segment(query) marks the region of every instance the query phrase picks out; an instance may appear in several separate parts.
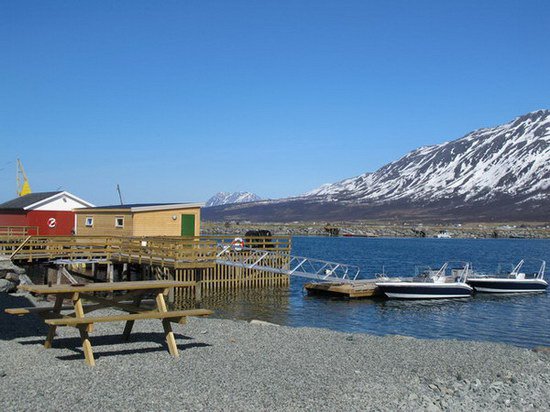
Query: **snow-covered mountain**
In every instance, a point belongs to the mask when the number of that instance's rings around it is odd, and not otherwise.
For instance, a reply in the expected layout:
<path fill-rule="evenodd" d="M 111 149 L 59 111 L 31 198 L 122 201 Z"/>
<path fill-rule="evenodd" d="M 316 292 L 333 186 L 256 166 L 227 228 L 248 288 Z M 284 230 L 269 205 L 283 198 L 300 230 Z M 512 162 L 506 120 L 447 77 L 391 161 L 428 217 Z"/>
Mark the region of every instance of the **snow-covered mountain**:
<path fill-rule="evenodd" d="M 218 192 L 213 196 L 206 202 L 205 207 L 209 207 L 216 206 L 239 203 L 244 203 L 256 201 L 261 200 L 259 196 L 253 193 L 247 192 Z"/>
<path fill-rule="evenodd" d="M 448 199 L 460 200 L 466 202 L 488 202 L 504 197 L 512 197 L 521 202 L 528 200 L 541 200 L 550 198 L 550 110 L 541 110 L 527 114 L 501 126 L 476 130 L 457 140 L 433 146 L 422 147 L 409 153 L 400 159 L 384 166 L 373 173 L 368 173 L 333 184 L 324 185 L 305 194 L 304 197 L 313 197 L 328 201 L 350 201 L 362 203 L 386 203 L 400 200 L 427 203 Z"/>
<path fill-rule="evenodd" d="M 206 218 L 211 220 L 232 219 L 262 220 L 266 221 L 378 219 L 469 220 L 527 220 L 550 221 L 550 110 L 539 110 L 519 117 L 501 126 L 476 130 L 459 139 L 433 146 L 421 147 L 371 173 L 367 173 L 332 184 L 327 184 L 297 197 L 257 202 L 251 204 L 223 206 L 209 209 Z"/>

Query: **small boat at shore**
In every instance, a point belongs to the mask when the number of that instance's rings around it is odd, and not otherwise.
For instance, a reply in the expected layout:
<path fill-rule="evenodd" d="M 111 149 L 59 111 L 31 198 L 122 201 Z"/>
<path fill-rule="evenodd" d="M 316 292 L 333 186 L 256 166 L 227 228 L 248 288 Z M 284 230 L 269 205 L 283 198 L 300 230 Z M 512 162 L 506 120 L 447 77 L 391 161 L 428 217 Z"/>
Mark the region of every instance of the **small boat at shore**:
<path fill-rule="evenodd" d="M 452 269 L 449 265 L 453 262 L 447 262 L 438 270 L 430 270 L 424 271 L 421 275 L 414 277 L 406 277 L 394 279 L 386 281 L 381 277 L 382 281 L 376 282 L 376 286 L 390 299 L 434 299 L 467 298 L 473 295 L 473 288 L 466 283 L 470 269 L 470 265 L 466 262 L 459 268 Z"/>
<path fill-rule="evenodd" d="M 510 273 L 499 275 L 491 275 L 473 274 L 468 277 L 467 283 L 473 287 L 476 292 L 489 293 L 536 293 L 545 292 L 548 286 L 548 282 L 544 278 L 546 262 L 543 260 L 538 272 L 531 274 L 520 272 L 525 260 L 521 260 Z"/>

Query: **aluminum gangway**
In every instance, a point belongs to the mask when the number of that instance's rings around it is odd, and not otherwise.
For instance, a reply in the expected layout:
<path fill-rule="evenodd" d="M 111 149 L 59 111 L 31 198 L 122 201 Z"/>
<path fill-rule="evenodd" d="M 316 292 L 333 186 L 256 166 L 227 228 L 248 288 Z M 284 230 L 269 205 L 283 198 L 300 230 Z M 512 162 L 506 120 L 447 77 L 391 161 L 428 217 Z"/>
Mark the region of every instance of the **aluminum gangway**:
<path fill-rule="evenodd" d="M 320 281 L 344 283 L 352 283 L 357 280 L 360 270 L 358 266 L 339 263 L 291 255 L 286 253 L 275 252 L 264 249 L 251 248 L 249 247 L 235 248 L 231 245 L 223 244 L 218 244 L 218 252 L 216 258 L 216 263 L 218 264 L 249 269 L 254 269 L 272 273 L 303 277 L 313 279 Z M 274 267 L 270 262 L 280 260 L 287 262 L 281 267 Z"/>

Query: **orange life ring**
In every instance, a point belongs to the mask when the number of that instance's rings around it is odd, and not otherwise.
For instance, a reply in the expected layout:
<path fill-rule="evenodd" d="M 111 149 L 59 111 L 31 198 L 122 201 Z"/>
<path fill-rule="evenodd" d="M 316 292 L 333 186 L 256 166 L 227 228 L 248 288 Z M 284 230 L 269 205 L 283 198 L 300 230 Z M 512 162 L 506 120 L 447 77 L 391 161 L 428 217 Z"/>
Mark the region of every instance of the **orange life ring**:
<path fill-rule="evenodd" d="M 245 243 L 243 239 L 239 237 L 236 237 L 231 243 L 232 248 L 233 250 L 238 252 L 242 250 L 244 247 L 244 243 Z"/>

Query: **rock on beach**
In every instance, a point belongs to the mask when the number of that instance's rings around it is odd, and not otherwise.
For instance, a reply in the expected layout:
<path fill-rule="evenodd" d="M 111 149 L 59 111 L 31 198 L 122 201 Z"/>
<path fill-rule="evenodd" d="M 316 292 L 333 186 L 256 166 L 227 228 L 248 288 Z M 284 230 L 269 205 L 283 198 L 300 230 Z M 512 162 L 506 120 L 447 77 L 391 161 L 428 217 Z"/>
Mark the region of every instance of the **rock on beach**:
<path fill-rule="evenodd" d="M 211 318 L 191 318 L 186 325 L 173 325 L 180 354 L 179 360 L 171 358 L 166 349 L 161 323 L 154 320 L 136 322 L 130 342 L 122 342 L 123 323 L 97 324 L 90 336 L 96 357 L 96 365 L 93 369 L 85 365 L 77 331 L 73 328 L 59 328 L 53 349 L 45 350 L 42 345 L 47 329 L 38 316 L 13 317 L 4 313 L 4 307 L 28 306 L 30 297 L 1 294 L 0 302 L 0 402 L 4 410 L 151 410 L 202 410 L 206 411 L 251 410 L 287 411 L 292 410 L 328 411 L 339 410 L 480 410 L 550 410 L 550 359 L 546 354 L 502 344 L 448 340 L 406 339 L 402 337 L 343 333 L 313 328 L 274 327 L 259 323 Z"/>
<path fill-rule="evenodd" d="M 32 283 L 30 279 L 25 274 L 25 269 L 21 268 L 13 263 L 9 258 L 0 255 L 0 293 L 11 293 L 16 292 L 18 285 Z"/>

